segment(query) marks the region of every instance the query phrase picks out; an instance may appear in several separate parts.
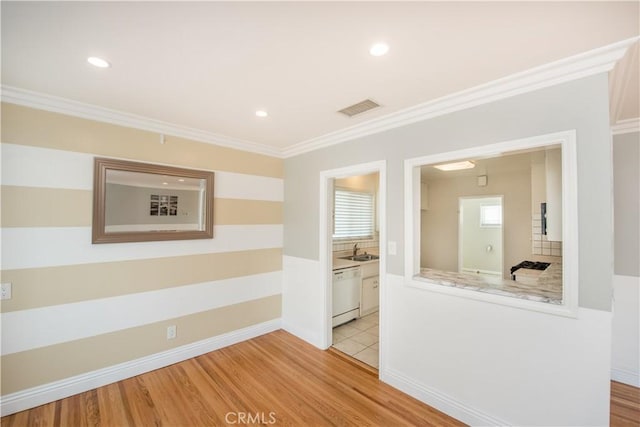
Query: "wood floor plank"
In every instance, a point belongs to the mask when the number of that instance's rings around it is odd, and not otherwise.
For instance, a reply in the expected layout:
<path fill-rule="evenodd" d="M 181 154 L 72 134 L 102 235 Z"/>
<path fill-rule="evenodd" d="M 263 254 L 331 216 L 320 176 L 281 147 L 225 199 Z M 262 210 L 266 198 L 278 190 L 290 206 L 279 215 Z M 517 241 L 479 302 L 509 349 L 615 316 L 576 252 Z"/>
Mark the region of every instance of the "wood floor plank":
<path fill-rule="evenodd" d="M 155 404 L 151 398 L 144 382 L 144 378 L 147 374 L 131 378 L 118 382 L 119 387 L 123 402 L 126 407 L 126 411 L 130 416 L 132 425 L 151 425 L 162 426 L 162 420 L 156 408 Z M 117 425 L 116 423 L 111 425 Z"/>
<path fill-rule="evenodd" d="M 258 425 L 299 426 L 305 425 L 374 426 L 418 425 L 423 426 L 461 426 L 460 422 L 379 381 L 375 370 L 366 368 L 336 352 L 322 351 L 284 331 L 277 331 L 170 366 L 48 404 L 1 418 L 1 427 L 48 426 L 191 426 Z M 640 389 L 613 382 L 611 394 L 611 426 L 640 426 Z"/>
<path fill-rule="evenodd" d="M 118 423 L 121 425 L 133 425 L 133 420 L 129 412 L 128 403 L 123 397 L 118 383 L 105 385 L 104 387 L 97 388 L 98 408 L 101 418 L 103 424 L 108 425 L 114 425 Z"/>
<path fill-rule="evenodd" d="M 610 425 L 614 427 L 636 427 L 640 426 L 640 389 L 626 384 L 612 381 L 611 394 Z"/>

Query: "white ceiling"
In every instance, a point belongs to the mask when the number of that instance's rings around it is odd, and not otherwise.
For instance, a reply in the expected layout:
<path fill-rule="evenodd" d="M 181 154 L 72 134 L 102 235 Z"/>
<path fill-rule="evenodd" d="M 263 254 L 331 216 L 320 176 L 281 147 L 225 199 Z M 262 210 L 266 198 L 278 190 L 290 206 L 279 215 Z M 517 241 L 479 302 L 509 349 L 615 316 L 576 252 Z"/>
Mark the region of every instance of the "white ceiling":
<path fill-rule="evenodd" d="M 570 2 L 566 3 L 464 2 L 134 2 L 1 2 L 2 85 L 82 102 L 282 150 L 286 148 L 370 120 L 527 69 L 639 35 L 639 2 Z M 350 119 L 335 111 L 368 98 L 380 103 L 382 107 Z M 374 58 L 368 54 L 369 45 L 382 40 L 390 44 L 388 55 Z M 112 68 L 98 69 L 86 63 L 87 56 L 100 56 L 111 62 Z M 261 120 L 253 114 L 258 109 L 268 110 L 269 117 Z"/>

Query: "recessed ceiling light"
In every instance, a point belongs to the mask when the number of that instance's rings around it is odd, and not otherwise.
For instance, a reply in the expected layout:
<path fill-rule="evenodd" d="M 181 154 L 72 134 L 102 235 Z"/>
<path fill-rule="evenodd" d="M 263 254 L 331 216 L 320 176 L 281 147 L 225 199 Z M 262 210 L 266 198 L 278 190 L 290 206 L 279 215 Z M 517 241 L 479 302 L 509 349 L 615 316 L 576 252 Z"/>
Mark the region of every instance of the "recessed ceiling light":
<path fill-rule="evenodd" d="M 102 68 L 106 68 L 110 67 L 110 63 L 107 61 L 101 58 L 97 57 L 88 57 L 87 60 L 89 63 L 97 67 Z"/>
<path fill-rule="evenodd" d="M 262 110 L 259 110 L 255 112 L 255 116 L 263 118 L 268 116 L 268 113 L 266 111 Z"/>
<path fill-rule="evenodd" d="M 470 169 L 475 167 L 475 163 L 471 161 L 460 161 L 462 162 L 457 162 L 438 165 L 434 165 L 434 167 L 440 170 L 445 171 L 453 171 L 457 170 Z"/>
<path fill-rule="evenodd" d="M 184 182 L 186 180 L 182 178 L 181 178 L 177 180 L 180 182 Z"/>
<path fill-rule="evenodd" d="M 168 182 L 164 182 L 161 184 L 165 185 L 168 185 Z"/>
<path fill-rule="evenodd" d="M 381 56 L 385 55 L 388 51 L 389 50 L 389 46 L 385 43 L 377 43 L 372 45 L 369 51 L 372 56 Z"/>

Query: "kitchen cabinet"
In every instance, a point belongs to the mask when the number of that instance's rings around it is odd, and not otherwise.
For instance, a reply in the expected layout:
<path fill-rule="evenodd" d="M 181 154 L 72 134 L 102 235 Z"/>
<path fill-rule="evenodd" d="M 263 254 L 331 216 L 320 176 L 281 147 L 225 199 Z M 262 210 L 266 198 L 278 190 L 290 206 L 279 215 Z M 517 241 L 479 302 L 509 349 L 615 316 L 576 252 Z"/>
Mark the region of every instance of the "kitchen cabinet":
<path fill-rule="evenodd" d="M 362 278 L 360 301 L 360 316 L 364 316 L 378 310 L 379 306 L 379 262 L 374 262 L 370 263 L 365 263 L 361 265 Z"/>
<path fill-rule="evenodd" d="M 379 261 L 375 261 L 377 262 L 370 262 L 364 263 L 360 265 L 362 273 L 362 277 L 365 278 L 379 275 Z"/>
<path fill-rule="evenodd" d="M 362 286 L 360 308 L 360 316 L 364 316 L 378 310 L 379 306 L 379 276 L 375 276 L 369 277 L 362 280 Z"/>

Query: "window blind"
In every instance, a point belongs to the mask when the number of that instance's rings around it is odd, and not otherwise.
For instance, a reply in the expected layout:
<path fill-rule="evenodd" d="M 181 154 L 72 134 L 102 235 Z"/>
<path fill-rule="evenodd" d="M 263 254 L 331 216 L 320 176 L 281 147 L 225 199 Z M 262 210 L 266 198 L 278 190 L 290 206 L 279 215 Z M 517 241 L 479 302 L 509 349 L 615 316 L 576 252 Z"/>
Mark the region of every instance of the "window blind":
<path fill-rule="evenodd" d="M 374 195 L 370 193 L 336 189 L 334 201 L 334 239 L 372 238 L 374 234 Z"/>

